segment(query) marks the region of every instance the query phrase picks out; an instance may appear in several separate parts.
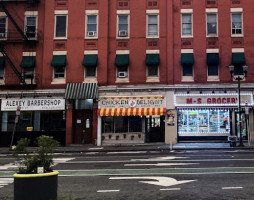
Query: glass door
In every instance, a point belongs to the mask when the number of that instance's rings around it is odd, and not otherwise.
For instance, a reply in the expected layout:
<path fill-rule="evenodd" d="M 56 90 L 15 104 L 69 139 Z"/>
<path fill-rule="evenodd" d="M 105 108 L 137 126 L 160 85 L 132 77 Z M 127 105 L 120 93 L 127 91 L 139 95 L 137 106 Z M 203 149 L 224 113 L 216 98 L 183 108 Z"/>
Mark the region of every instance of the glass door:
<path fill-rule="evenodd" d="M 247 124 L 247 120 L 246 116 L 244 112 L 236 112 L 235 115 L 236 115 L 235 118 L 236 120 L 235 127 L 238 139 L 240 136 L 240 131 L 242 134 L 242 138 L 243 140 L 247 140 L 248 138 L 248 133 L 247 135 L 248 129 Z"/>

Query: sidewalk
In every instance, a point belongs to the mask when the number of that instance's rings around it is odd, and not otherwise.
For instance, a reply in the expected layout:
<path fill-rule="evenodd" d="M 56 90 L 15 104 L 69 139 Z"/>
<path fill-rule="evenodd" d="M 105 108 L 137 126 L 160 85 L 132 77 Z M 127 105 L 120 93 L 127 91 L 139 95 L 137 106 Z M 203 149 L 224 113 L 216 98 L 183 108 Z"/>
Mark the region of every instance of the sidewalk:
<path fill-rule="evenodd" d="M 211 143 L 203 142 L 205 143 L 199 142 L 200 143 L 195 142 L 192 142 L 188 143 L 178 143 L 171 146 L 168 144 L 161 143 L 139 144 L 130 144 L 97 146 L 88 144 L 86 145 L 74 145 L 62 147 L 58 147 L 55 152 L 56 153 L 69 153 L 102 152 L 123 152 L 144 151 L 160 151 L 181 150 L 213 150 L 226 149 L 230 150 L 241 149 L 253 149 L 254 147 L 253 146 L 249 147 L 247 143 L 244 144 L 244 147 L 230 147 L 230 144 L 227 142 L 215 142 Z M 1 147 L 0 150 L 0 154 L 12 154 L 12 150 L 11 152 L 8 147 Z M 32 150 L 33 152 L 33 148 L 29 148 Z"/>

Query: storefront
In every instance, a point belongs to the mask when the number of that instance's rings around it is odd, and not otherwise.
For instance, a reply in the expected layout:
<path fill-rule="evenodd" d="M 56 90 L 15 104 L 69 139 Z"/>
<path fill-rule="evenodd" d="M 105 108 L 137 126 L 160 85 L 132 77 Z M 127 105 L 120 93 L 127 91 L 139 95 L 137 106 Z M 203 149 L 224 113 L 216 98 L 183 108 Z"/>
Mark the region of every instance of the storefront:
<path fill-rule="evenodd" d="M 135 143 L 156 142 L 164 142 L 165 138 L 165 125 L 166 101 L 165 97 L 161 96 L 152 96 L 150 97 L 146 96 L 144 97 L 101 97 L 99 100 L 97 115 L 98 115 L 98 145 L 103 144 Z"/>
<path fill-rule="evenodd" d="M 65 145 L 65 134 L 66 130 L 65 113 L 65 100 L 62 98 L 24 98 L 14 99 L 9 98 L 1 100 L 1 127 L 0 142 L 0 146 L 9 146 L 11 139 L 13 131 L 15 130 L 13 145 L 21 138 L 26 137 L 32 140 L 33 143 L 39 135 L 47 135 L 52 136 L 62 144 L 60 145 Z M 20 112 L 16 112 L 19 106 Z"/>
<path fill-rule="evenodd" d="M 214 140 L 226 140 L 228 136 L 233 135 L 240 135 L 239 129 L 243 131 L 242 132 L 244 139 L 248 139 L 248 126 L 246 122 L 248 115 L 245 115 L 244 109 L 246 106 L 248 110 L 252 108 L 253 104 L 253 99 L 251 93 L 241 93 L 241 105 L 243 110 L 240 110 L 240 116 L 237 109 L 238 103 L 238 93 L 223 93 L 221 94 L 175 94 L 175 106 L 177 109 L 178 120 L 177 129 L 178 141 L 199 140 L 205 140 L 209 139 Z M 239 122 L 241 118 L 241 124 Z"/>

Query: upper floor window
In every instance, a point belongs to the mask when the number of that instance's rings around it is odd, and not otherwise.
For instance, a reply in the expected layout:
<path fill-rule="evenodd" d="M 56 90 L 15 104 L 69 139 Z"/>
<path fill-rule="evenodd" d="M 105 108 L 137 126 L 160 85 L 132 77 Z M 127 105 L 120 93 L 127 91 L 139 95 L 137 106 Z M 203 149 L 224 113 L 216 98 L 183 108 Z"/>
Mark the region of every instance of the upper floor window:
<path fill-rule="evenodd" d="M 154 14 L 148 14 L 147 17 L 147 37 L 159 37 L 158 19 L 158 15 Z"/>
<path fill-rule="evenodd" d="M 36 25 L 37 17 L 35 16 L 27 16 L 25 22 L 25 33 L 28 38 L 36 38 Z"/>
<path fill-rule="evenodd" d="M 231 20 L 232 18 L 232 35 L 241 35 L 243 34 L 242 27 L 242 13 L 232 13 Z"/>
<path fill-rule="evenodd" d="M 3 16 L 1 16 L 0 19 L 0 39 L 6 39 L 7 37 L 7 17 Z"/>
<path fill-rule="evenodd" d="M 186 37 L 191 36 L 192 36 L 193 32 L 192 34 L 192 13 L 182 13 L 182 35 L 183 37 L 188 36 Z"/>
<path fill-rule="evenodd" d="M 211 36 L 212 34 L 212 36 L 217 35 L 217 14 L 215 13 L 208 13 L 207 16 L 207 36 Z"/>
<path fill-rule="evenodd" d="M 89 37 L 97 37 L 97 16 L 95 15 L 88 15 L 87 18 L 87 29 L 86 36 Z"/>
<path fill-rule="evenodd" d="M 66 39 L 67 37 L 67 17 L 68 11 L 62 10 L 64 11 L 60 10 L 57 10 L 59 11 L 55 11 L 55 38 L 60 39 Z"/>
<path fill-rule="evenodd" d="M 129 25 L 128 21 L 129 15 L 124 15 L 120 14 L 122 15 L 118 15 L 118 34 L 117 32 L 118 37 L 128 37 L 129 35 L 129 27 L 128 23 Z"/>

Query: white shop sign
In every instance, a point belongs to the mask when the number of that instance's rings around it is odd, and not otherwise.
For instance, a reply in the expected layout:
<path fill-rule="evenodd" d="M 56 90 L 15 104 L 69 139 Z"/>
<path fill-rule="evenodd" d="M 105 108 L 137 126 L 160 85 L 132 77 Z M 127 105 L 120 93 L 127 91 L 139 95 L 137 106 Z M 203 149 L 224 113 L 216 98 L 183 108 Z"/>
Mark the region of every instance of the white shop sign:
<path fill-rule="evenodd" d="M 176 107 L 186 107 L 205 106 L 211 107 L 216 106 L 237 106 L 238 104 L 238 94 L 236 93 L 230 93 L 228 94 L 175 94 L 174 98 L 174 102 Z M 250 93 L 241 93 L 241 106 L 244 106 L 246 102 L 247 102 L 249 106 L 253 106 L 253 101 L 252 94 Z"/>
<path fill-rule="evenodd" d="M 2 99 L 1 104 L 1 111 L 16 111 L 18 106 L 20 106 L 21 109 L 19 110 L 24 111 L 33 111 L 52 110 L 65 110 L 65 99 Z"/>

